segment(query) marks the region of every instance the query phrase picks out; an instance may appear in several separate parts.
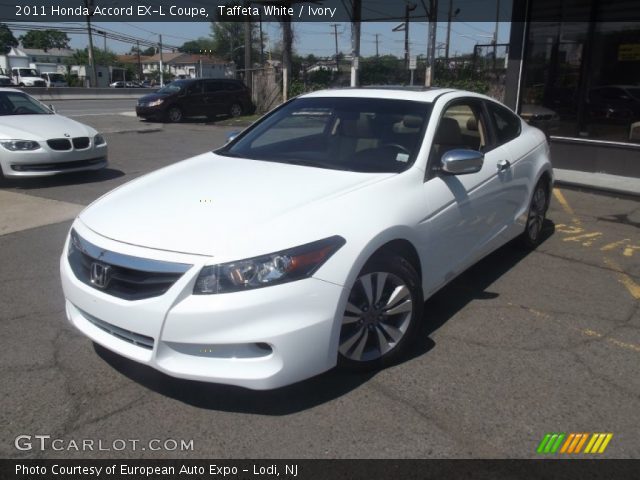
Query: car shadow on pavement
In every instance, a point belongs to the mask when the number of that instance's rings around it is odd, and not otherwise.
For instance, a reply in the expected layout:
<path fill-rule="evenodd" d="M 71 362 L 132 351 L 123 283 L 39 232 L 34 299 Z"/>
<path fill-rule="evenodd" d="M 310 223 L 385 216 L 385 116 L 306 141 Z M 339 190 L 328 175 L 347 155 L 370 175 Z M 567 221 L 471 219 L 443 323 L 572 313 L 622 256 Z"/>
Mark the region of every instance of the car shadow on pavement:
<path fill-rule="evenodd" d="M 121 177 L 125 175 L 124 171 L 110 168 L 102 168 L 104 169 L 69 173 L 44 177 L 8 179 L 6 178 L 0 178 L 0 187 L 5 188 L 14 188 L 18 190 L 27 190 L 53 187 L 71 185 L 85 184 L 101 182 Z"/>
<path fill-rule="evenodd" d="M 299 412 L 336 399 L 357 388 L 375 376 L 376 372 L 353 372 L 335 369 L 296 384 L 269 391 L 254 391 L 238 387 L 173 378 L 156 370 L 118 355 L 94 343 L 95 352 L 113 368 L 126 377 L 155 392 L 198 408 L 232 412 L 279 416 Z M 430 336 L 472 300 L 497 298 L 498 294 L 486 290 L 492 283 L 526 257 L 529 253 L 512 242 L 493 253 L 468 270 L 428 300 L 423 308 L 425 312 L 418 339 L 401 363 L 420 357 L 436 346 Z M 543 232 L 543 243 L 554 233 L 554 224 L 547 219 Z"/>

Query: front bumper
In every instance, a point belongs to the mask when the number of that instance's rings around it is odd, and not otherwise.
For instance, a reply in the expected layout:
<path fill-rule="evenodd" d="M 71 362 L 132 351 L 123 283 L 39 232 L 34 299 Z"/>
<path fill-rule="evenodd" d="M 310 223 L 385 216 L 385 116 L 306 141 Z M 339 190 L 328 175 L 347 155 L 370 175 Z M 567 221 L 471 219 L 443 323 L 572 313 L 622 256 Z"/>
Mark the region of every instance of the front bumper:
<path fill-rule="evenodd" d="M 152 107 L 142 106 L 137 105 L 136 108 L 136 116 L 144 119 L 149 118 L 162 118 L 165 114 L 165 110 L 164 105 L 160 105 Z"/>
<path fill-rule="evenodd" d="M 34 151 L 12 152 L 0 147 L 0 167 L 4 176 L 9 178 L 18 177 L 40 177 L 80 171 L 101 169 L 108 165 L 108 150 L 106 144 L 97 147 L 92 144 L 88 149 L 59 151 L 48 148 L 46 142 L 40 141 L 41 148 Z"/>
<path fill-rule="evenodd" d="M 152 367 L 174 377 L 234 385 L 258 390 L 278 388 L 310 377 L 332 368 L 337 360 L 335 329 L 340 304 L 344 291 L 343 287 L 314 278 L 243 292 L 213 295 L 192 295 L 193 285 L 207 257 L 174 254 L 174 260 L 193 265 L 164 295 L 141 300 L 129 301 L 109 295 L 83 283 L 75 276 L 67 259 L 66 246 L 60 264 L 63 291 L 66 299 L 66 314 L 72 324 L 95 342 L 118 354 Z M 74 227 L 83 238 L 105 249 L 166 261 L 168 253 L 124 245 L 101 237 L 76 222 Z"/>

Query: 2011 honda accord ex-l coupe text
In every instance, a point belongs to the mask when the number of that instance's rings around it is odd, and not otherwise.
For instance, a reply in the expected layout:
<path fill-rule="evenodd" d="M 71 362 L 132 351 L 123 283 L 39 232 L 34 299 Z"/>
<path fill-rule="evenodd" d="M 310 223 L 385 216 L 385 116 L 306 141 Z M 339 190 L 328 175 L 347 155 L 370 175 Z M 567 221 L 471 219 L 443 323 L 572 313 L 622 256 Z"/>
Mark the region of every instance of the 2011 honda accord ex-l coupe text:
<path fill-rule="evenodd" d="M 477 94 L 447 89 L 406 90 L 377 88 L 320 91 L 298 97 L 277 108 L 221 148 L 146 175 L 111 192 L 85 209 L 73 223 L 60 263 L 68 320 L 90 338 L 112 351 L 176 377 L 265 389 L 280 387 L 326 371 L 337 364 L 357 368 L 378 368 L 398 359 L 416 334 L 425 299 L 482 257 L 516 237 L 532 248 L 539 242 L 553 180 L 546 137 L 493 99 Z"/>

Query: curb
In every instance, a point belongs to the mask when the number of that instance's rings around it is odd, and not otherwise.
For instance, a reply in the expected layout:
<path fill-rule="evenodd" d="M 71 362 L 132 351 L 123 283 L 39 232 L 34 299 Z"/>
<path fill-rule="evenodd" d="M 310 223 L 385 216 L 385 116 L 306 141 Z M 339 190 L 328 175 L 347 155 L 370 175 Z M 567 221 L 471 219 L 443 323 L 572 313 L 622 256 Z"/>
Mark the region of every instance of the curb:
<path fill-rule="evenodd" d="M 568 180 L 561 180 L 556 178 L 553 184 L 560 186 L 568 187 L 572 189 L 585 191 L 604 194 L 611 196 L 627 197 L 636 200 L 640 199 L 640 191 L 635 191 L 626 189 L 590 184 Z"/>

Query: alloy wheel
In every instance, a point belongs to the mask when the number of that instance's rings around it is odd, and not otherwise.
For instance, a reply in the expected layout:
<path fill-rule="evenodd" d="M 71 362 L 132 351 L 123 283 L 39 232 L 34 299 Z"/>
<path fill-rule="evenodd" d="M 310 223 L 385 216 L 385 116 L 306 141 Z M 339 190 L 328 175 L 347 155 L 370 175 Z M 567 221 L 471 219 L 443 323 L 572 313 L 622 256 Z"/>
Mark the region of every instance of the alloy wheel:
<path fill-rule="evenodd" d="M 176 123 L 174 122 L 179 122 L 182 118 L 182 113 L 180 109 L 176 107 L 172 107 L 168 112 L 168 116 L 170 121 Z"/>
<path fill-rule="evenodd" d="M 537 187 L 532 200 L 527 221 L 527 233 L 531 241 L 536 242 L 542 230 L 546 212 L 547 200 L 547 194 L 544 185 L 539 184 Z"/>
<path fill-rule="evenodd" d="M 230 115 L 233 117 L 237 117 L 241 115 L 242 113 L 242 107 L 238 104 L 233 104 L 230 109 Z"/>
<path fill-rule="evenodd" d="M 339 350 L 344 357 L 354 362 L 365 362 L 379 359 L 393 349 L 403 338 L 410 324 L 414 307 L 411 291 L 402 279 L 392 273 L 382 272 L 374 272 L 361 275 L 357 280 L 352 290 L 344 313 L 340 337 Z"/>

